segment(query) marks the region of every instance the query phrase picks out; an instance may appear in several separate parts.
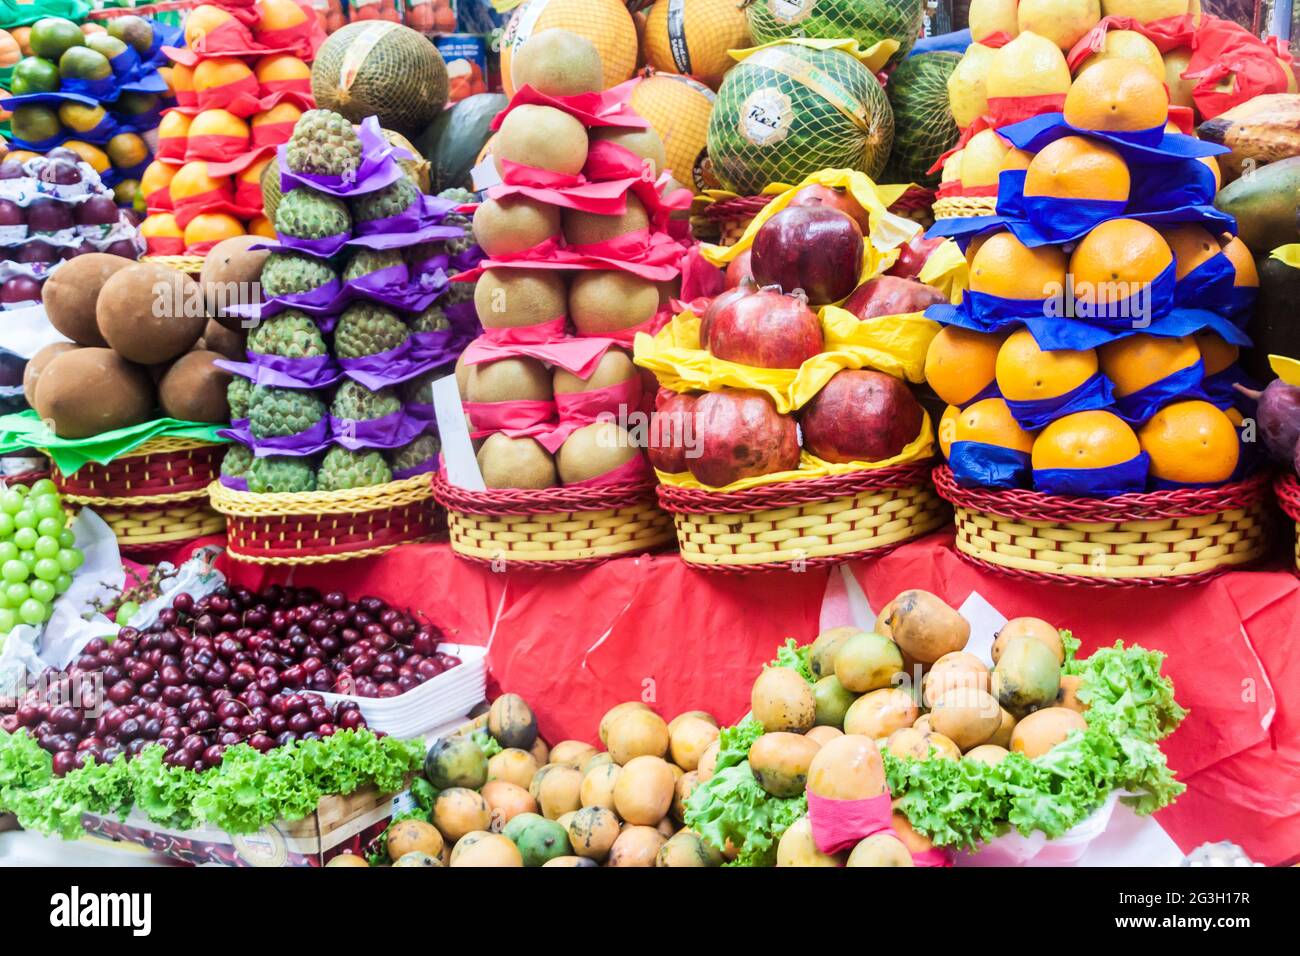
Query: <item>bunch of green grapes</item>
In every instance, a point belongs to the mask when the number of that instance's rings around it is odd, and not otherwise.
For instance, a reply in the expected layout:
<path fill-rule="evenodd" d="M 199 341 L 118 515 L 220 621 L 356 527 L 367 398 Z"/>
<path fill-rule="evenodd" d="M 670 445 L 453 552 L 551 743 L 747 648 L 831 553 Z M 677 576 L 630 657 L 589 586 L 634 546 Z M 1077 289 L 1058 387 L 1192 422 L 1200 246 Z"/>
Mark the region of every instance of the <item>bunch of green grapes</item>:
<path fill-rule="evenodd" d="M 41 479 L 31 486 L 15 485 L 0 493 L 0 635 L 7 634 L 20 624 L 38 625 L 50 619 L 54 600 L 71 586 L 73 573 L 84 563 L 84 554 L 74 546 L 74 533 L 66 526 L 67 519 L 57 487 L 48 479 Z"/>

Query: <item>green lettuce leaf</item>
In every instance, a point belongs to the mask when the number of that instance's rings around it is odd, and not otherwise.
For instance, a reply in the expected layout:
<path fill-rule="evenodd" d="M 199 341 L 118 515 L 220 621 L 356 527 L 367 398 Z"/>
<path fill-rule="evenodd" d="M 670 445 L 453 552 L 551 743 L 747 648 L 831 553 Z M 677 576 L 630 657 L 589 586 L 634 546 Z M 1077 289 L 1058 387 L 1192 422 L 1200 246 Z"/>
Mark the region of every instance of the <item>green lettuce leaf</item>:
<path fill-rule="evenodd" d="M 767 666 L 786 667 L 797 671 L 806 680 L 810 683 L 815 683 L 810 664 L 811 644 L 799 646 L 794 638 L 788 638 L 778 650 L 776 659 Z"/>

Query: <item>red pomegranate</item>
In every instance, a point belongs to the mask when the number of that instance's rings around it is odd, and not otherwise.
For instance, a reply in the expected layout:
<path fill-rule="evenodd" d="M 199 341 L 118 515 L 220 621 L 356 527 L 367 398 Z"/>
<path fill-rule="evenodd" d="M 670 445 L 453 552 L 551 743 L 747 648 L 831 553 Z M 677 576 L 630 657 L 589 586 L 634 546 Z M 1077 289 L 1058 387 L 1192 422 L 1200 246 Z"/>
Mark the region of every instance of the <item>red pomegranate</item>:
<path fill-rule="evenodd" d="M 811 184 L 799 190 L 792 198 L 787 208 L 794 206 L 821 206 L 841 212 L 853 219 L 864 236 L 869 233 L 869 215 L 846 188 L 830 187 L 819 184 Z"/>
<path fill-rule="evenodd" d="M 699 332 L 700 346 L 705 349 L 709 349 L 709 337 L 713 321 L 718 312 L 728 307 L 734 302 L 757 291 L 757 286 L 750 277 L 746 276 L 742 281 L 735 286 L 714 297 L 702 315 Z"/>
<path fill-rule="evenodd" d="M 688 393 L 678 393 L 658 403 L 652 415 L 647 453 L 652 466 L 661 471 L 669 473 L 679 473 L 687 470 L 686 455 L 688 446 L 693 440 L 694 421 L 692 412 L 699 395 Z"/>
<path fill-rule="evenodd" d="M 685 457 L 687 467 L 695 478 L 706 486 L 721 487 L 741 479 L 794 469 L 799 465 L 800 452 L 795 421 L 792 416 L 779 414 L 769 396 L 757 391 L 729 389 L 702 395 L 694 404 L 694 448 L 688 448 Z"/>
<path fill-rule="evenodd" d="M 923 420 L 922 408 L 903 381 L 881 372 L 845 369 L 835 374 L 801 411 L 800 418 L 805 447 L 813 454 L 828 462 L 881 461 L 897 456 L 919 434 Z"/>
<path fill-rule="evenodd" d="M 819 319 L 799 298 L 768 289 L 728 300 L 722 307 L 714 311 L 707 325 L 709 351 L 718 358 L 756 367 L 794 369 L 823 350 L 824 340 Z"/>
<path fill-rule="evenodd" d="M 837 301 L 848 295 L 855 287 L 860 273 L 864 246 L 862 231 L 852 218 L 837 210 L 821 205 L 788 207 L 775 214 L 760 227 L 754 237 L 751 265 L 754 278 L 762 288 L 775 284 L 788 294 L 802 289 L 811 305 L 817 306 Z"/>

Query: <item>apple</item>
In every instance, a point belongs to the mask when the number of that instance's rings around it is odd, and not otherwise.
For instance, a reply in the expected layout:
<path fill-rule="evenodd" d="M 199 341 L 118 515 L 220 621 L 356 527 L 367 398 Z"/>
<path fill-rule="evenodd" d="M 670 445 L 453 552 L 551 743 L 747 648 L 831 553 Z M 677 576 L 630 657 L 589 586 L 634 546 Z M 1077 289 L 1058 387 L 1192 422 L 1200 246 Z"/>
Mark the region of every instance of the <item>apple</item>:
<path fill-rule="evenodd" d="M 760 287 L 777 286 L 789 294 L 802 289 L 810 304 L 817 306 L 840 300 L 853 291 L 861 270 L 864 242 L 861 230 L 851 218 L 843 213 L 822 205 L 785 208 L 764 223 L 755 234 L 752 249 L 752 274 Z"/>
<path fill-rule="evenodd" d="M 899 257 L 885 274 L 907 279 L 914 279 L 918 277 L 930 255 L 945 240 L 941 239 L 925 239 L 923 233 L 918 233 L 908 243 L 901 247 Z"/>
<path fill-rule="evenodd" d="M 947 298 L 937 289 L 912 280 L 883 274 L 856 288 L 844 303 L 843 308 L 857 317 L 864 320 L 891 315 L 900 315 L 922 311 L 931 305 L 947 303 Z"/>
<path fill-rule="evenodd" d="M 826 186 L 819 184 L 810 184 L 797 191 L 787 206 L 822 206 L 840 211 L 856 222 L 864 236 L 869 233 L 869 215 L 861 206 L 847 189 Z"/>
<path fill-rule="evenodd" d="M 78 226 L 108 226 L 115 225 L 119 220 L 119 210 L 111 195 L 90 197 L 75 207 L 75 221 Z"/>
<path fill-rule="evenodd" d="M 707 349 L 711 327 L 714 319 L 720 310 L 728 307 L 731 303 L 756 292 L 757 288 L 751 277 L 747 277 L 734 288 L 730 288 L 714 297 L 702 314 L 699 331 L 700 347 Z"/>
<path fill-rule="evenodd" d="M 728 289 L 738 287 L 744 280 L 752 277 L 751 263 L 752 247 L 743 251 L 727 265 L 725 272 L 725 284 Z"/>
<path fill-rule="evenodd" d="M 903 381 L 881 372 L 845 369 L 835 374 L 800 412 L 805 447 L 814 455 L 828 462 L 881 461 L 894 457 L 918 436 L 923 422 L 922 408 Z"/>
<path fill-rule="evenodd" d="M 10 200 L 0 199 L 0 225 L 7 226 L 25 225 L 24 211 L 18 204 Z"/>
<path fill-rule="evenodd" d="M 703 484 L 715 487 L 725 486 L 737 480 L 798 468 L 800 454 L 797 429 L 793 416 L 779 414 L 770 398 L 763 392 L 725 388 L 702 396 L 694 402 L 694 441 L 699 453 L 686 459 L 687 466 L 694 477 Z"/>
<path fill-rule="evenodd" d="M 27 209 L 29 229 L 35 233 L 56 233 L 72 228 L 74 224 L 73 212 L 69 205 L 60 201 L 48 198 L 33 199 Z"/>
<path fill-rule="evenodd" d="M 652 466 L 661 471 L 669 473 L 679 473 L 687 470 L 686 458 L 688 445 L 694 442 L 693 408 L 699 396 L 691 393 L 676 393 L 659 402 L 651 417 L 650 440 L 646 451 Z"/>
<path fill-rule="evenodd" d="M 0 284 L 0 302 L 7 305 L 20 303 L 39 302 L 41 298 L 41 282 L 30 277 L 18 275 L 12 277 Z"/>
<path fill-rule="evenodd" d="M 49 263 L 55 261 L 58 256 L 57 250 L 50 244 L 42 240 L 27 240 L 19 249 L 14 261 L 26 263 Z"/>
<path fill-rule="evenodd" d="M 718 358 L 756 367 L 795 369 L 824 349 L 824 341 L 820 321 L 800 298 L 765 289 L 733 298 L 712 313 L 707 326 L 708 350 Z"/>

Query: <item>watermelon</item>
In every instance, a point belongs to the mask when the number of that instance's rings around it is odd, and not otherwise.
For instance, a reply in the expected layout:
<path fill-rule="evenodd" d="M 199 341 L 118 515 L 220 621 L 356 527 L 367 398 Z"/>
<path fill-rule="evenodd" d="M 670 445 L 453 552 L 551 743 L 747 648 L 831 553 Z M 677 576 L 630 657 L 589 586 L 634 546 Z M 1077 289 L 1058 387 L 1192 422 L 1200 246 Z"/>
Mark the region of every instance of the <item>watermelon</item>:
<path fill-rule="evenodd" d="M 921 33 L 926 3 L 922 0 L 753 0 L 746 8 L 751 36 L 755 45 L 797 37 L 820 39 L 856 39 L 864 51 L 883 39 L 893 39 L 899 41 L 899 48 L 890 61 L 899 62 L 910 50 Z"/>
<path fill-rule="evenodd" d="M 493 119 L 508 103 L 507 97 L 499 93 L 481 93 L 466 97 L 443 111 L 418 137 L 415 144 L 421 153 L 431 164 L 432 192 L 437 193 L 450 188 L 471 188 L 470 173 L 476 158 L 491 134 L 490 125 Z"/>
<path fill-rule="evenodd" d="M 814 172 L 828 167 L 861 170 L 876 179 L 882 171 L 893 143 L 893 118 L 885 92 L 873 73 L 853 56 L 838 49 L 821 50 L 795 43 L 782 43 L 759 50 L 738 63 L 723 80 L 710 116 L 707 140 L 709 160 L 715 175 L 726 188 L 745 195 L 756 194 L 771 182 L 798 183 Z"/>
<path fill-rule="evenodd" d="M 960 132 L 949 107 L 947 81 L 962 57 L 952 52 L 931 52 L 917 55 L 904 60 L 891 74 L 885 90 L 894 115 L 894 144 L 884 175 L 885 182 L 912 183 L 929 187 L 936 186 L 940 175 L 927 173 L 936 160 L 957 142 Z"/>

